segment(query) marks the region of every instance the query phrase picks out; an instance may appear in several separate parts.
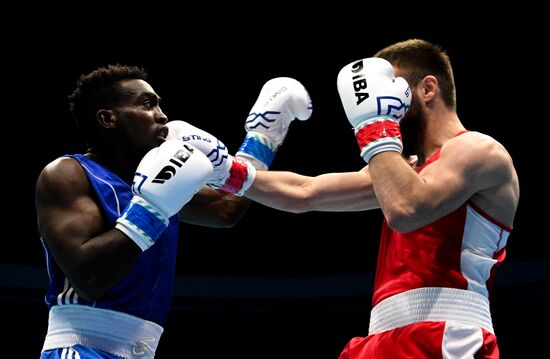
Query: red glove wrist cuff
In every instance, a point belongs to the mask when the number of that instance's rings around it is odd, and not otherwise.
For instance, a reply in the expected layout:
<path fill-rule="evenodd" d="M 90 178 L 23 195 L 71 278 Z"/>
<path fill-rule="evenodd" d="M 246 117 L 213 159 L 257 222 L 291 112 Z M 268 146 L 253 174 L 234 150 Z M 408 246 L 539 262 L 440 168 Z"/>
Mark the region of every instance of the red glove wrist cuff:
<path fill-rule="evenodd" d="M 225 192 L 236 193 L 240 191 L 248 177 L 248 167 L 245 161 L 237 157 L 233 157 L 232 165 L 230 169 L 230 174 L 223 186 L 220 190 Z"/>
<path fill-rule="evenodd" d="M 362 149 L 367 146 L 373 142 L 383 138 L 392 137 L 399 138 L 397 139 L 402 140 L 399 124 L 393 120 L 387 119 L 383 119 L 383 120 L 370 123 L 360 128 L 355 134 L 358 142 L 359 148 Z"/>

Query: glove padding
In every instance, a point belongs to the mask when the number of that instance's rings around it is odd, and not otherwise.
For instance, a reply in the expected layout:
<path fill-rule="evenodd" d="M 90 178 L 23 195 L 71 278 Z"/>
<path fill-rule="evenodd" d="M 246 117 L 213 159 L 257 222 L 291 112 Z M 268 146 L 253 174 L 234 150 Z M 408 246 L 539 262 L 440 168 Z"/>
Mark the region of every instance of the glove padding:
<path fill-rule="evenodd" d="M 206 183 L 212 177 L 213 169 L 209 160 L 202 152 L 190 144 L 183 143 L 179 141 L 165 141 L 161 146 L 152 149 L 144 156 L 137 168 L 132 186 L 133 197 L 119 218 L 115 227 L 132 239 L 143 251 L 151 247 L 169 224 L 169 218 L 177 213 Z"/>
<path fill-rule="evenodd" d="M 367 58 L 349 64 L 342 69 L 338 75 L 337 85 L 341 100 L 348 119 L 354 128 L 362 156 L 367 163 L 375 155 L 381 152 L 388 151 L 402 152 L 403 147 L 400 133 L 399 122 L 409 108 L 411 99 L 411 93 L 408 83 L 401 77 L 395 78 L 393 67 L 387 60 L 379 58 Z"/>
<path fill-rule="evenodd" d="M 245 125 L 247 135 L 236 156 L 244 158 L 251 162 L 257 169 L 264 170 L 268 169 L 274 159 L 276 152 L 283 142 L 287 134 L 290 123 L 296 118 L 303 121 L 310 118 L 312 111 L 312 104 L 308 93 L 302 84 L 293 78 L 285 77 L 278 77 L 270 80 L 264 84 L 258 97 L 247 118 Z"/>
<path fill-rule="evenodd" d="M 184 121 L 172 121 L 167 124 L 169 131 L 167 139 L 176 139 L 192 145 L 201 151 L 211 162 L 213 169 L 213 173 L 207 184 L 210 187 L 235 194 L 241 197 L 247 189 L 251 186 L 255 178 L 255 169 L 251 164 L 244 160 L 230 155 L 227 148 L 222 142 L 212 135 Z"/>

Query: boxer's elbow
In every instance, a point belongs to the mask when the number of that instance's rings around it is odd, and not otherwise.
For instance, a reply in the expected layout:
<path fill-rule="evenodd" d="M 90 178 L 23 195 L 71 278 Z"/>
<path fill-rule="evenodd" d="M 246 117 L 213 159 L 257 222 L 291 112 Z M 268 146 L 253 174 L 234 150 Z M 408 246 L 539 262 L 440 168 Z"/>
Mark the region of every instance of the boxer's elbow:
<path fill-rule="evenodd" d="M 220 213 L 218 213 L 218 215 L 216 219 L 216 225 L 212 227 L 223 228 L 231 228 L 235 226 L 240 220 L 246 211 L 247 210 L 241 210 L 239 211 L 235 210 L 233 211 L 224 211 Z"/>
<path fill-rule="evenodd" d="M 422 214 L 424 210 L 419 206 L 415 206 L 408 203 L 393 203 L 393 204 L 383 209 L 384 216 L 388 225 L 392 230 L 403 233 L 414 231 L 422 226 Z"/>
<path fill-rule="evenodd" d="M 410 217 L 399 215 L 385 215 L 386 221 L 389 227 L 394 231 L 403 233 L 410 232 L 416 229 L 416 227 L 412 221 Z"/>
<path fill-rule="evenodd" d="M 251 201 L 245 198 L 240 197 L 235 200 L 227 202 L 225 206 L 219 209 L 216 213 L 215 219 L 216 225 L 213 227 L 224 228 L 230 228 L 235 226 L 239 222 L 242 217 L 247 211 L 250 206 Z"/>

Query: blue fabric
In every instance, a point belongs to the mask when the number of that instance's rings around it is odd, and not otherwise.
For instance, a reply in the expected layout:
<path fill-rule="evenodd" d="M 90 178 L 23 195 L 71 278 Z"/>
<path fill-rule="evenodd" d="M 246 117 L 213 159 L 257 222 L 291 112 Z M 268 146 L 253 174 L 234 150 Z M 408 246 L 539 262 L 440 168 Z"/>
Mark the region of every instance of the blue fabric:
<path fill-rule="evenodd" d="M 78 304 L 94 306 L 98 308 L 109 309 L 127 313 L 163 326 L 168 314 L 172 301 L 179 231 L 179 224 L 178 215 L 170 217 L 169 224 L 153 246 L 143 253 L 129 272 L 120 280 L 118 284 L 106 293 L 100 301 L 94 302 L 86 301 L 79 297 L 70 286 L 66 287 L 64 275 L 54 260 L 49 248 L 45 245 L 48 270 L 51 281 L 46 296 L 46 302 L 49 308 L 54 305 L 71 304 Z M 81 154 L 67 156 L 75 159 L 81 164 L 91 184 L 108 225 L 114 228 L 116 221 L 133 196 L 130 184 L 126 183 L 115 174 L 99 164 Z"/>
<path fill-rule="evenodd" d="M 238 151 L 244 153 L 248 154 L 259 160 L 263 163 L 268 167 L 270 166 L 274 159 L 276 151 L 274 151 L 268 146 L 260 142 L 254 137 L 250 136 L 246 136 L 245 140 L 240 147 Z"/>
<path fill-rule="evenodd" d="M 76 353 L 78 353 L 80 359 L 123 359 L 122 357 L 102 351 L 83 346 L 84 345 L 75 345 L 69 348 L 63 348 L 48 350 L 41 353 L 40 359 L 58 359 L 77 358 Z M 62 357 L 64 349 L 65 351 L 65 356 Z"/>
<path fill-rule="evenodd" d="M 132 202 L 126 209 L 123 218 L 136 226 L 146 233 L 150 237 L 153 242 L 159 237 L 164 230 L 165 226 L 164 222 L 150 211 L 142 206 L 138 203 Z"/>

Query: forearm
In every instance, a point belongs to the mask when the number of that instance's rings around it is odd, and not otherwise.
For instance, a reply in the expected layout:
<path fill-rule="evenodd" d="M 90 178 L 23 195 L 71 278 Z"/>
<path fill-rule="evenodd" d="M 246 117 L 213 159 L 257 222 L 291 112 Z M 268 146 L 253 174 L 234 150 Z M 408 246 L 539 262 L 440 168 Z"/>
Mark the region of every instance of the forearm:
<path fill-rule="evenodd" d="M 357 211 L 378 208 L 378 204 L 374 194 L 369 172 L 365 169 L 358 172 L 336 173 L 325 174 L 314 177 L 303 176 L 292 172 L 258 171 L 253 185 L 245 194 L 248 198 L 265 205 L 280 210 L 298 213 L 310 211 Z"/>
<path fill-rule="evenodd" d="M 375 194 L 386 219 L 392 228 L 403 231 L 410 230 L 411 226 L 415 226 L 419 224 L 421 219 L 419 217 L 428 210 L 422 204 L 427 203 L 424 199 L 425 184 L 423 180 L 409 165 L 402 157 L 399 153 L 390 151 L 381 153 L 373 157 L 369 163 L 370 173 L 372 177 Z"/>
<path fill-rule="evenodd" d="M 216 228 L 227 228 L 235 225 L 249 208 L 251 201 L 243 197 L 239 197 L 229 193 L 225 193 L 206 187 L 205 187 L 195 195 L 192 200 L 185 205 L 179 213 L 181 221 L 197 225 Z"/>
<path fill-rule="evenodd" d="M 307 185 L 312 179 L 312 177 L 302 176 L 292 172 L 274 171 L 257 171 L 253 185 L 245 193 L 245 197 L 272 208 L 285 211 L 298 213 L 307 211 L 306 199 L 310 196 Z"/>

